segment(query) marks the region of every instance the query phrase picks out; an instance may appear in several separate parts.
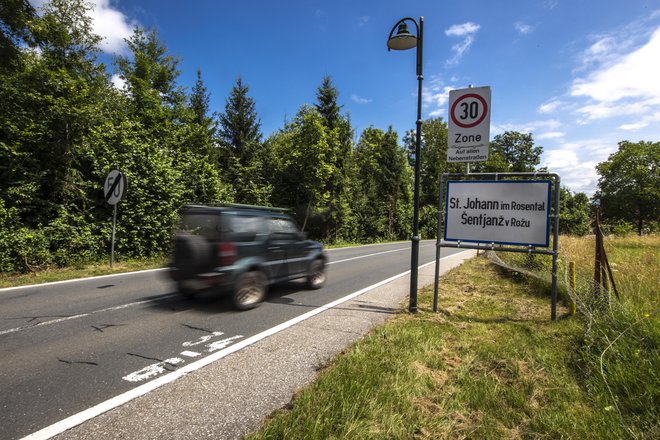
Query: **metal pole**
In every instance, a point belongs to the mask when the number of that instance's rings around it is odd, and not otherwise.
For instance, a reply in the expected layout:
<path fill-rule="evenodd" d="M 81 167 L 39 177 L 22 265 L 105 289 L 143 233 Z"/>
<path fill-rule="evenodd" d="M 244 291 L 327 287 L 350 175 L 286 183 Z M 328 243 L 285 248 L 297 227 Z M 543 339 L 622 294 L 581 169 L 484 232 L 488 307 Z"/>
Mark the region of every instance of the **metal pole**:
<path fill-rule="evenodd" d="M 417 115 L 416 128 L 415 163 L 414 192 L 413 231 L 412 241 L 410 297 L 409 311 L 412 313 L 417 313 L 417 295 L 418 273 L 419 249 L 419 220 L 420 164 L 422 116 L 421 113 L 422 109 L 423 53 L 423 22 L 424 18 L 420 16 L 419 30 L 417 38 L 417 67 L 418 89 Z"/>
<path fill-rule="evenodd" d="M 111 248 L 110 264 L 110 268 L 113 268 L 114 257 L 115 239 L 116 222 L 117 210 L 117 202 L 114 206 L 113 213 L 112 229 Z"/>
<path fill-rule="evenodd" d="M 437 314 L 438 308 L 439 282 L 440 260 L 440 254 L 442 234 L 442 219 L 444 212 L 443 197 L 444 179 L 444 175 L 440 176 L 439 190 L 438 211 L 439 209 L 438 218 L 438 222 L 436 246 L 435 265 L 434 288 L 434 294 L 433 311 Z"/>
<path fill-rule="evenodd" d="M 560 195 L 560 179 L 557 175 L 555 182 L 554 205 L 553 241 L 552 270 L 552 282 L 551 293 L 552 297 L 551 304 L 551 320 L 556 320 L 557 292 L 557 270 L 558 248 L 559 224 L 559 219 L 560 211 L 559 213 Z"/>

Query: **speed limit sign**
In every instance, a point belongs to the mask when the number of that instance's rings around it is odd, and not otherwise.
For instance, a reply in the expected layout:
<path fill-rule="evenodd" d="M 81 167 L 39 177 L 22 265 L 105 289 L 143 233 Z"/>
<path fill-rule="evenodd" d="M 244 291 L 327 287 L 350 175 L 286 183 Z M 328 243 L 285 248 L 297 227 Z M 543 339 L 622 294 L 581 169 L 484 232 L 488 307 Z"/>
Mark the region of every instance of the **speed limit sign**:
<path fill-rule="evenodd" d="M 449 95 L 448 154 L 447 162 L 471 162 L 484 161 L 488 159 L 488 152 L 490 129 L 491 89 L 487 87 L 482 87 L 452 90 Z"/>

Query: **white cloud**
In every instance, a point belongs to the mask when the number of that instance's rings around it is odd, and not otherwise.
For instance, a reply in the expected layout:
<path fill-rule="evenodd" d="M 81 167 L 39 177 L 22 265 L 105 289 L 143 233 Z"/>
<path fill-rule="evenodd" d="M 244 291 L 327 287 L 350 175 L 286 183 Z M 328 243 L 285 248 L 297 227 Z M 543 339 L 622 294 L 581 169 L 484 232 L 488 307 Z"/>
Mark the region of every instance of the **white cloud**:
<path fill-rule="evenodd" d="M 425 108 L 430 108 L 429 115 L 430 117 L 446 116 L 447 112 L 446 105 L 449 98 L 449 91 L 455 89 L 456 87 L 446 85 L 439 76 L 434 76 L 424 86 L 422 96 L 423 104 Z"/>
<path fill-rule="evenodd" d="M 372 100 L 367 98 L 361 97 L 360 96 L 356 94 L 352 94 L 351 96 L 351 100 L 359 104 L 367 104 L 372 102 Z"/>
<path fill-rule="evenodd" d="M 105 38 L 101 44 L 101 49 L 110 53 L 122 53 L 126 51 L 127 47 L 124 39 L 131 36 L 135 23 L 127 18 L 123 13 L 113 7 L 110 0 L 91 0 L 95 7 L 89 12 L 94 22 L 93 26 L 94 32 Z"/>
<path fill-rule="evenodd" d="M 658 73 L 660 71 L 660 26 L 652 35 L 650 39 L 646 44 L 627 55 L 614 64 L 601 70 L 597 70 L 587 77 L 575 80 L 571 92 L 572 96 L 585 96 L 600 102 L 615 102 L 625 98 L 632 98 L 653 99 L 660 102 L 660 81 L 658 81 Z M 601 50 L 606 51 L 607 47 Z"/>
<path fill-rule="evenodd" d="M 449 29 L 445 30 L 445 34 L 450 37 L 463 37 L 462 41 L 452 46 L 452 51 L 455 55 L 446 61 L 446 65 L 454 65 L 458 63 L 474 42 L 476 32 L 480 29 L 480 25 L 470 22 L 459 24 L 452 25 Z"/>
<path fill-rule="evenodd" d="M 534 27 L 532 26 L 519 21 L 514 24 L 515 29 L 521 34 L 524 35 L 530 34 L 534 29 Z"/>
<path fill-rule="evenodd" d="M 562 186 L 566 186 L 575 192 L 583 192 L 590 196 L 594 193 L 597 187 L 598 175 L 595 169 L 597 162 L 591 161 L 581 161 L 575 151 L 568 149 L 556 149 L 544 153 L 542 163 L 550 172 L 556 172 L 561 176 Z"/>
<path fill-rule="evenodd" d="M 362 27 L 363 26 L 364 26 L 370 21 L 371 17 L 369 16 L 363 16 L 361 17 L 360 17 L 358 26 Z"/>
<path fill-rule="evenodd" d="M 126 85 L 126 83 L 123 78 L 122 78 L 117 74 L 113 74 L 115 75 L 112 75 L 110 80 L 112 85 L 116 88 L 116 89 L 121 90 L 125 89 Z"/>
<path fill-rule="evenodd" d="M 135 22 L 127 17 L 121 12 L 113 6 L 111 0 L 88 0 L 92 7 L 89 13 L 93 23 L 93 32 L 103 38 L 103 40 L 100 45 L 100 49 L 109 53 L 124 53 L 127 49 L 124 39 L 129 37 L 132 33 Z M 48 0 L 29 0 L 32 5 L 39 10 Z"/>
<path fill-rule="evenodd" d="M 470 22 L 462 24 L 457 24 L 453 25 L 448 29 L 444 31 L 447 36 L 463 36 L 473 34 L 477 32 L 480 28 L 480 25 Z"/>
<path fill-rule="evenodd" d="M 523 133 L 532 133 L 536 137 L 538 132 L 545 131 L 555 131 L 562 126 L 561 122 L 555 119 L 550 119 L 548 120 L 544 120 L 532 121 L 524 123 L 491 124 L 491 134 L 495 135 L 503 133 L 507 131 L 515 131 Z"/>
<path fill-rule="evenodd" d="M 565 105 L 565 103 L 558 99 L 554 98 L 549 101 L 543 104 L 538 108 L 538 112 L 542 114 L 552 113 L 561 107 Z"/>
<path fill-rule="evenodd" d="M 536 138 L 540 140 L 545 139 L 552 139 L 563 138 L 566 134 L 566 133 L 558 131 L 552 131 L 548 132 L 544 132 L 537 135 L 536 134 Z"/>

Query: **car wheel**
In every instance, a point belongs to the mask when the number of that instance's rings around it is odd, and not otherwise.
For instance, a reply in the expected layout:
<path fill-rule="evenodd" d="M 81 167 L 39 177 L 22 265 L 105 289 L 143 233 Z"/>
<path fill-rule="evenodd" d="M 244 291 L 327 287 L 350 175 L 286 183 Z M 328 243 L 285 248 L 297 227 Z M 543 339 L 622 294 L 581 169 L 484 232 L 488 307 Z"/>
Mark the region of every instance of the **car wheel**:
<path fill-rule="evenodd" d="M 322 288 L 325 283 L 327 277 L 326 272 L 326 268 L 325 264 L 323 260 L 317 257 L 311 264 L 309 273 L 307 277 L 307 284 L 309 289 L 317 289 Z"/>
<path fill-rule="evenodd" d="M 179 294 L 187 298 L 191 298 L 195 295 L 196 291 L 196 290 L 188 286 L 181 282 L 177 282 L 177 289 Z"/>
<path fill-rule="evenodd" d="M 256 307 L 265 297 L 267 289 L 267 279 L 263 272 L 259 271 L 250 271 L 239 276 L 238 280 L 235 287 L 233 295 L 233 302 L 235 307 L 240 310 L 246 310 Z"/>

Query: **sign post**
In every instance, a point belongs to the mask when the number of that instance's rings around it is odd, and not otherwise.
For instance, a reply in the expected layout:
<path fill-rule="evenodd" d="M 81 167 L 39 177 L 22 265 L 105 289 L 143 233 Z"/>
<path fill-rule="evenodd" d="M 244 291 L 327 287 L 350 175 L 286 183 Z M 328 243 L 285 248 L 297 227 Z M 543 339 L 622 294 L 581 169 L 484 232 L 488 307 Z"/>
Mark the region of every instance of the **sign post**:
<path fill-rule="evenodd" d="M 489 86 L 454 90 L 449 92 L 448 144 L 447 161 L 451 163 L 460 162 L 480 162 L 488 159 L 490 128 L 491 90 Z"/>
<path fill-rule="evenodd" d="M 113 268 L 114 259 L 115 237 L 116 226 L 117 206 L 118 202 L 125 197 L 127 189 L 127 178 L 125 174 L 117 170 L 112 170 L 105 179 L 104 188 L 104 197 L 107 203 L 113 206 L 112 232 L 111 241 L 111 246 L 110 267 Z"/>

